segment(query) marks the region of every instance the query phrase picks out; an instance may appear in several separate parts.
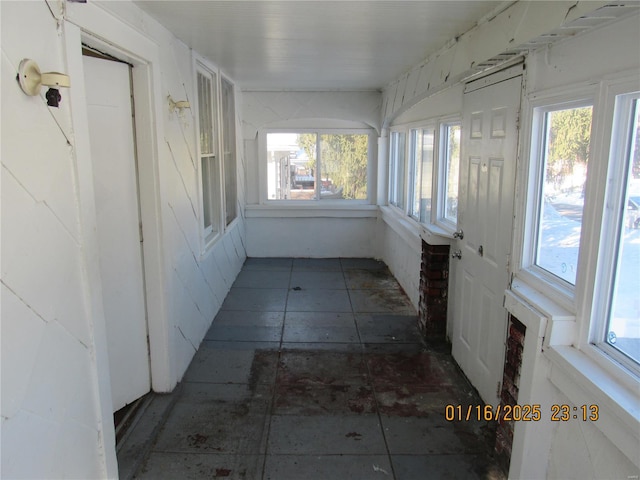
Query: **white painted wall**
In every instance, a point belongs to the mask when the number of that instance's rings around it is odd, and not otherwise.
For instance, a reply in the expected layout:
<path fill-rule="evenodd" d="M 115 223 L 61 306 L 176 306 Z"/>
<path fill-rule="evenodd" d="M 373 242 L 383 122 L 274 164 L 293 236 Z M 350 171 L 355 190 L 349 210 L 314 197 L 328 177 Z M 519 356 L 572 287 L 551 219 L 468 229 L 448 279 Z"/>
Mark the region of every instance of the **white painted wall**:
<path fill-rule="evenodd" d="M 169 113 L 166 95 L 195 104 L 191 51 L 130 2 L 106 2 L 107 11 L 95 3 L 65 5 L 70 23 L 65 23 L 59 2 L 49 2 L 55 19 L 45 2 L 1 2 L 2 50 L 2 288 L 1 360 L 2 370 L 2 472 L 2 478 L 114 478 L 117 474 L 105 348 L 101 288 L 96 269 L 95 211 L 91 181 L 91 159 L 81 153 L 87 139 L 81 137 L 83 79 L 74 60 L 80 50 L 79 26 L 130 52 L 151 52 L 149 112 L 137 112 L 151 121 L 143 140 L 154 158 L 150 176 L 140 178 L 148 209 L 154 216 L 157 235 L 145 233 L 145 255 L 148 243 L 158 252 L 159 258 L 146 259 L 148 268 L 156 273 L 148 282 L 159 287 L 148 295 L 154 390 L 170 391 L 181 378 L 246 257 L 244 219 L 240 216 L 210 251 L 202 255 L 199 238 L 197 165 L 193 110 L 186 110 L 184 118 Z M 63 90 L 60 109 L 48 108 L 41 97 L 27 97 L 13 80 L 22 57 L 36 60 L 43 71 L 73 72 L 70 90 Z M 240 207 L 244 194 L 244 156 L 238 147 Z"/>
<path fill-rule="evenodd" d="M 550 407 L 554 404 L 598 403 L 579 382 L 564 373 L 541 352 L 545 328 L 543 320 L 535 320 L 536 316 L 525 313 L 532 307 L 516 301 L 508 308 L 528 326 L 519 399 L 521 403 L 542 405 L 543 419 L 539 422 L 516 422 L 511 471 L 511 478 L 542 478 L 557 479 L 636 478 L 640 467 L 619 449 L 605 432 L 610 433 L 611 423 L 605 418 L 596 424 L 577 422 L 550 422 Z M 637 47 L 640 43 L 639 18 L 637 14 L 607 26 L 597 28 L 578 37 L 532 53 L 527 58 L 526 84 L 528 93 L 562 87 L 570 88 L 577 83 L 594 83 L 614 73 L 632 70 L 640 73 L 640 58 L 637 54 Z M 410 95 L 402 95 L 408 85 L 405 77 L 390 85 L 384 92 L 385 102 L 382 110 L 387 113 L 382 125 L 406 124 L 431 118 L 440 112 L 455 113 L 462 110 L 462 90 L 458 87 L 430 97 L 419 103 L 415 103 L 421 97 L 416 86 Z M 377 235 L 383 239 L 381 256 L 412 298 L 413 264 L 419 264 L 420 258 L 415 237 L 420 234 L 411 226 L 411 222 L 386 206 Z M 444 102 L 438 100 L 439 95 L 452 95 Z M 559 383 L 565 391 L 572 392 L 572 398 L 558 388 Z M 401 102 L 395 100 L 399 94 L 402 98 Z"/>
<path fill-rule="evenodd" d="M 247 166 L 247 216 L 246 220 L 247 236 L 247 255 L 254 257 L 287 256 L 302 257 L 377 257 L 376 228 L 377 210 L 369 205 L 357 206 L 315 205 L 311 208 L 293 209 L 289 206 L 266 205 L 260 197 L 261 188 L 266 189 L 265 178 L 260 179 L 261 161 L 266 161 L 266 152 L 261 152 L 259 134 L 265 128 L 372 128 L 379 132 L 381 94 L 373 91 L 333 92 L 273 92 L 243 91 L 242 129 Z M 371 190 L 375 193 L 377 186 L 375 182 L 377 151 L 373 155 Z"/>

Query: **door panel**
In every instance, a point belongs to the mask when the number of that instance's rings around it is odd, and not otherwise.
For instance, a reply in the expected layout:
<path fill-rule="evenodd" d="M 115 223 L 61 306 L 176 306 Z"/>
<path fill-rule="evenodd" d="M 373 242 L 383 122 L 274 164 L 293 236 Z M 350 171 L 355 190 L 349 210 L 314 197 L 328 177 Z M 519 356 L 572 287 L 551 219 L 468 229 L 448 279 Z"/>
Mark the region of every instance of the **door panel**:
<path fill-rule="evenodd" d="M 140 230 L 137 172 L 136 166 L 129 66 L 122 63 L 85 56 L 82 61 L 84 66 L 96 209 L 100 263 L 113 407 L 115 411 L 150 391 L 150 376 Z"/>
<path fill-rule="evenodd" d="M 509 280 L 508 264 L 511 246 L 517 148 L 517 117 L 519 110 L 521 87 L 521 75 L 464 94 L 461 155 L 460 200 L 458 214 L 458 228 L 464 231 L 464 237 L 452 248 L 462 250 L 462 259 L 452 259 L 454 272 L 454 323 L 452 343 L 453 355 L 486 403 L 498 404 L 497 387 L 502 378 L 506 329 L 506 312 L 503 307 L 503 295 Z"/>

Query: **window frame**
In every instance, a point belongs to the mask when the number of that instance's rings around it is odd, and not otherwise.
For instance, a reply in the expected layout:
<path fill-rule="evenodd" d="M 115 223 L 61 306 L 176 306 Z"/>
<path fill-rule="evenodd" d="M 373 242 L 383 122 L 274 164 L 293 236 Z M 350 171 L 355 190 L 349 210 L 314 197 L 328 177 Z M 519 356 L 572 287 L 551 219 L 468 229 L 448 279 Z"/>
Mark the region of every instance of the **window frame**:
<path fill-rule="evenodd" d="M 192 59 L 192 65 L 195 100 L 192 104 L 194 123 L 194 133 L 196 146 L 197 162 L 196 168 L 198 197 L 198 216 L 200 244 L 200 257 L 204 258 L 211 250 L 213 245 L 218 242 L 233 225 L 238 217 L 237 138 L 237 116 L 235 92 L 235 84 L 220 69 L 203 57 L 194 52 Z M 208 77 L 211 82 L 211 127 L 213 131 L 211 138 L 214 143 L 213 152 L 202 153 L 201 136 L 201 102 L 199 86 L 199 74 Z M 235 152 L 235 192 L 236 216 L 227 223 L 227 180 L 223 148 L 225 140 L 231 143 Z M 233 116 L 230 120 L 234 128 L 230 135 L 224 131 L 223 119 L 222 88 L 222 78 L 232 87 L 234 109 Z M 209 171 L 209 188 L 205 189 L 202 162 L 205 156 L 213 160 L 209 165 L 214 164 L 214 169 Z M 208 190 L 209 211 L 213 219 L 210 227 L 205 227 L 205 191 Z"/>
<path fill-rule="evenodd" d="M 408 132 L 406 128 L 395 128 L 390 131 L 389 148 L 388 189 L 389 187 L 388 204 L 405 213 L 407 208 L 407 187 L 408 141 L 407 143 Z M 404 147 L 402 150 L 402 162 L 403 164 L 401 170 L 398 161 L 400 150 L 398 149 L 399 143 L 393 140 L 401 136 L 404 138 Z M 402 189 L 400 192 L 400 185 Z"/>
<path fill-rule="evenodd" d="M 281 128 L 269 128 L 261 129 L 259 133 L 259 149 L 261 158 L 259 171 L 260 185 L 260 203 L 263 205 L 316 208 L 320 206 L 337 205 L 371 205 L 373 201 L 373 180 L 374 158 L 377 142 L 377 134 L 373 128 L 319 128 L 307 127 L 303 128 L 291 127 L 292 128 L 283 127 Z M 268 199 L 269 184 L 268 172 L 267 135 L 278 133 L 303 134 L 316 134 L 318 138 L 322 135 L 368 135 L 367 158 L 367 199 L 327 199 L 317 198 L 305 200 L 293 199 Z M 316 172 L 322 172 L 318 168 L 322 159 L 318 152 L 316 156 Z M 318 193 L 322 183 L 316 181 L 315 189 Z M 319 150 L 319 143 L 316 148 Z"/>
<path fill-rule="evenodd" d="M 448 173 L 448 129 L 453 126 L 459 126 L 461 131 L 460 142 L 460 147 L 459 170 L 462 163 L 462 120 L 460 116 L 452 116 L 441 118 L 437 126 L 437 137 L 434 142 L 437 147 L 436 159 L 437 167 L 437 174 L 436 178 L 437 188 L 435 194 L 435 198 L 436 202 L 435 207 L 435 224 L 452 235 L 458 227 L 457 218 L 455 223 L 450 220 L 446 215 L 445 209 L 447 204 L 446 197 L 448 191 L 447 187 Z M 458 183 L 459 181 L 460 169 L 458 172 Z M 459 190 L 458 192 L 458 203 L 459 201 Z"/>
<path fill-rule="evenodd" d="M 544 118 L 548 112 L 587 106 L 592 106 L 592 119 L 589 166 L 588 172 L 592 171 L 594 152 L 594 143 L 597 139 L 599 121 L 596 117 L 598 104 L 597 93 L 593 86 L 588 86 L 530 95 L 527 140 L 522 148 L 528 158 L 528 165 L 523 167 L 526 178 L 525 208 L 522 244 L 515 249 L 520 255 L 517 276 L 574 315 L 578 312 L 579 293 L 584 291 L 585 278 L 582 274 L 586 271 L 585 257 L 579 253 L 587 250 L 593 226 L 590 216 L 592 207 L 590 201 L 590 178 L 595 175 L 587 173 L 580 244 L 578 252 L 576 284 L 573 285 L 541 267 L 535 264 L 542 186 L 538 181 L 544 178 L 543 168 L 545 164 L 544 152 L 545 124 Z"/>

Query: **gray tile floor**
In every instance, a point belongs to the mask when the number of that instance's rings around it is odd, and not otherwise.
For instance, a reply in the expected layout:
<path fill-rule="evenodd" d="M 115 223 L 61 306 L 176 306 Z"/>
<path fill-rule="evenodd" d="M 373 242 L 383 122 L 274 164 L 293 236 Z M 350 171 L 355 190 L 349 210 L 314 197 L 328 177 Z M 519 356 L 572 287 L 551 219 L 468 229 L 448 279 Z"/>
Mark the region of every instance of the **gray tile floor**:
<path fill-rule="evenodd" d="M 459 372 L 450 355 L 440 348 L 427 348 L 416 330 L 416 311 L 384 264 L 370 259 L 249 259 L 245 264 L 178 389 L 172 395 L 172 403 L 134 477 L 142 479 L 209 479 L 213 478 L 278 480 L 371 479 L 504 478 L 491 454 L 493 441 L 490 427 L 480 422 L 446 422 L 444 414 L 446 404 L 481 404 L 477 396 Z M 152 407 L 147 415 L 157 415 Z"/>

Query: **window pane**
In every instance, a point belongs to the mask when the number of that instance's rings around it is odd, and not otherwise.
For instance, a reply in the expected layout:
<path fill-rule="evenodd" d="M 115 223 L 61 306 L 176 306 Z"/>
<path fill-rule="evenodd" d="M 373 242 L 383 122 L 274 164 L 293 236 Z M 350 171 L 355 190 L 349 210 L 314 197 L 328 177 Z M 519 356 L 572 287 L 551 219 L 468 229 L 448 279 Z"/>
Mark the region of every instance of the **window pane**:
<path fill-rule="evenodd" d="M 460 148 L 461 126 L 456 124 L 446 126 L 444 130 L 445 138 L 445 152 L 446 165 L 445 169 L 446 179 L 446 186 L 444 202 L 444 218 L 457 225 L 458 193 L 459 170 L 460 158 Z"/>
<path fill-rule="evenodd" d="M 284 133 L 269 133 L 267 137 L 267 180 L 268 184 L 267 193 L 269 200 L 311 200 L 315 198 L 316 192 L 315 188 L 316 150 L 317 136 L 314 132 L 310 134 Z"/>
<path fill-rule="evenodd" d="M 432 189 L 434 145 L 434 130 L 422 130 L 422 150 L 421 159 L 422 163 L 421 170 L 420 197 L 420 222 L 429 224 L 431 209 Z"/>
<path fill-rule="evenodd" d="M 391 142 L 390 171 L 390 203 L 400 208 L 404 208 L 404 201 L 405 161 L 405 140 L 406 134 L 403 132 L 392 132 Z"/>
<path fill-rule="evenodd" d="M 234 89 L 232 84 L 222 78 L 221 83 L 222 122 L 223 142 L 223 154 L 225 182 L 225 199 L 226 221 L 227 225 L 236 218 L 237 190 L 236 157 L 235 114 Z"/>
<path fill-rule="evenodd" d="M 587 175 L 587 160 L 589 155 L 592 114 L 592 106 L 577 108 L 553 111 L 545 113 L 543 148 L 544 162 L 541 196 L 535 264 L 575 286 L 584 202 L 584 191 Z"/>
<path fill-rule="evenodd" d="M 209 229 L 212 225 L 211 218 L 210 192 L 209 185 L 210 172 L 209 163 L 209 157 L 202 157 L 201 162 L 202 187 L 203 197 L 203 225 L 205 229 Z"/>
<path fill-rule="evenodd" d="M 627 167 L 627 186 L 621 224 L 618 235 L 617 267 L 615 272 L 612 296 L 605 341 L 636 361 L 640 363 L 640 110 L 636 99 L 630 123 L 630 133 L 631 141 L 628 148 L 626 161 Z"/>
<path fill-rule="evenodd" d="M 367 194 L 368 134 L 322 134 L 320 138 L 320 165 L 321 199 L 348 199 L 367 200 Z"/>
<path fill-rule="evenodd" d="M 411 145 L 409 162 L 410 164 L 410 177 L 411 181 L 409 198 L 410 210 L 410 215 L 419 220 L 420 212 L 420 197 L 421 175 L 420 169 L 421 165 L 421 160 L 422 146 L 421 148 L 422 137 L 419 130 L 411 130 Z"/>
<path fill-rule="evenodd" d="M 198 72 L 197 76 L 198 90 L 198 103 L 200 134 L 200 148 L 202 154 L 215 154 L 216 144 L 216 128 L 214 111 L 215 91 L 215 75 L 208 75 Z"/>

